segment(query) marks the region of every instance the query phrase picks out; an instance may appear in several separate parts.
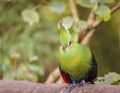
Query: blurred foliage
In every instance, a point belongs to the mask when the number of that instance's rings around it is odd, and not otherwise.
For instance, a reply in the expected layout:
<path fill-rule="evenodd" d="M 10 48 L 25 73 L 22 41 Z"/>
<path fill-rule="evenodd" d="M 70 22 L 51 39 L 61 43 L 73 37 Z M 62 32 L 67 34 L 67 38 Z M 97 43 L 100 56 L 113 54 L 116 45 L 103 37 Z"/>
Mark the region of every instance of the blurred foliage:
<path fill-rule="evenodd" d="M 39 21 L 39 16 L 36 11 L 32 10 L 24 10 L 22 13 L 22 14 L 24 21 L 29 23 L 29 25 L 33 25 L 34 23 L 38 23 Z"/>
<path fill-rule="evenodd" d="M 98 62 L 98 75 L 102 75 L 111 71 L 114 71 L 120 73 L 119 67 L 120 63 L 119 64 L 120 57 L 119 59 L 120 53 L 120 44 L 119 46 L 120 29 L 118 25 L 120 25 L 120 20 L 118 20 L 120 13 L 118 12 L 111 16 L 110 13 L 110 7 L 114 5 L 119 1 L 117 0 L 75 0 L 78 9 L 78 13 L 80 16 L 80 20 L 76 23 L 73 18 L 71 13 L 70 6 L 67 0 L 66 1 L 60 0 L 4 0 L 0 1 L 0 15 L 1 13 L 0 22 L 0 78 L 3 79 L 27 79 L 33 81 L 38 81 L 43 82 L 46 78 L 49 73 L 56 67 L 58 63 L 59 34 L 59 30 L 57 27 L 58 21 L 63 20 L 64 25 L 71 31 L 72 35 L 76 35 L 77 32 L 87 28 L 88 26 L 87 21 L 88 13 L 90 12 L 90 8 L 94 9 L 94 10 L 100 21 L 108 21 L 105 23 L 101 24 L 98 28 L 91 41 L 89 44 L 92 49 L 95 53 L 96 58 Z"/>
<path fill-rule="evenodd" d="M 110 12 L 111 12 L 108 6 L 102 5 L 96 10 L 96 14 L 100 15 L 99 16 L 99 20 L 101 20 L 108 21 L 111 17 Z"/>
<path fill-rule="evenodd" d="M 100 3 L 96 0 L 76 0 L 77 3 L 84 7 L 91 8 L 93 8 L 95 11 L 98 7 L 98 3 Z"/>
<path fill-rule="evenodd" d="M 18 0 L 14 0 L 6 1 L 8 0 L 4 0 L 1 2 L 0 9 L 1 13 L 0 22 L 0 65 L 0 71 L 2 75 L 1 78 L 6 79 L 27 79 L 33 81 L 40 81 L 44 80 L 42 76 L 46 75 L 45 70 L 48 70 L 49 73 L 53 68 L 49 68 L 45 69 L 44 67 L 48 67 L 53 66 L 54 68 L 57 64 L 58 51 L 59 37 L 59 32 L 57 32 L 57 27 L 56 22 L 55 22 L 48 18 L 47 19 L 48 15 L 46 15 L 44 9 L 47 9 L 47 6 L 43 6 L 39 9 L 35 10 L 31 10 L 35 5 L 40 3 L 40 5 L 44 5 L 40 2 L 33 1 L 23 0 L 25 1 Z M 39 17 L 41 17 L 41 20 L 39 20 Z"/>
<path fill-rule="evenodd" d="M 116 84 L 116 85 L 120 84 L 120 74 L 113 72 L 109 72 L 109 73 L 104 75 L 104 77 L 98 77 L 96 82 L 95 80 L 95 84 L 110 84 L 108 85 Z"/>

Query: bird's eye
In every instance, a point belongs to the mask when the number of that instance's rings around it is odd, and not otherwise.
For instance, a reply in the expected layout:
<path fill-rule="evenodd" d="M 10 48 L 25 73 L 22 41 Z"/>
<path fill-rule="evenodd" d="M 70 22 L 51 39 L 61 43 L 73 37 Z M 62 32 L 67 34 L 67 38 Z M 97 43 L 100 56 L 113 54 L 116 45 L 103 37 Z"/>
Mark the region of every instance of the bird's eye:
<path fill-rule="evenodd" d="M 71 46 L 72 45 L 72 41 L 69 41 L 68 44 L 68 46 Z"/>

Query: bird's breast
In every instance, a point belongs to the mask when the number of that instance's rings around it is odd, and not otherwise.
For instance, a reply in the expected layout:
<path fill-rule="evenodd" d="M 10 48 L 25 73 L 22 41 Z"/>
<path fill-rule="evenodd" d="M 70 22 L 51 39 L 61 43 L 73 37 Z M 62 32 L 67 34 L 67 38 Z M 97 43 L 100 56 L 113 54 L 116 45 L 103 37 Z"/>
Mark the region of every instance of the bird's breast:
<path fill-rule="evenodd" d="M 82 77 L 88 72 L 90 68 L 90 64 L 86 62 L 73 62 L 75 63 L 70 62 L 66 64 L 63 63 L 63 65 L 61 61 L 61 64 L 60 64 L 62 69 L 66 72 L 70 74 L 72 76 L 76 78 L 78 78 Z"/>

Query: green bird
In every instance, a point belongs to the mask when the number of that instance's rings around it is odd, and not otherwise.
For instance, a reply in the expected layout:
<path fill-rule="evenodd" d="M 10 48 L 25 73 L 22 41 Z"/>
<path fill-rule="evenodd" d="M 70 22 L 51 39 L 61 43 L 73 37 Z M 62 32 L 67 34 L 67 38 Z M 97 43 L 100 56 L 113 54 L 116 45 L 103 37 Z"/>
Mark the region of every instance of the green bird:
<path fill-rule="evenodd" d="M 93 83 L 93 82 L 97 75 L 97 64 L 94 56 L 90 49 L 85 45 L 80 44 L 73 42 L 69 41 L 67 46 L 63 45 L 62 44 L 60 48 L 59 61 L 60 61 L 59 64 L 59 68 L 64 81 L 67 83 L 72 83 L 70 84 L 87 82 Z"/>
<path fill-rule="evenodd" d="M 80 44 L 72 40 L 72 37 L 69 31 L 68 30 L 61 21 L 59 24 L 60 32 L 60 44 L 59 61 L 59 68 L 63 79 L 66 83 L 70 83 L 74 85 L 78 83 L 83 84 L 86 82 L 88 82 L 93 83 L 93 82 L 97 75 L 97 65 L 94 55 L 88 46 Z"/>

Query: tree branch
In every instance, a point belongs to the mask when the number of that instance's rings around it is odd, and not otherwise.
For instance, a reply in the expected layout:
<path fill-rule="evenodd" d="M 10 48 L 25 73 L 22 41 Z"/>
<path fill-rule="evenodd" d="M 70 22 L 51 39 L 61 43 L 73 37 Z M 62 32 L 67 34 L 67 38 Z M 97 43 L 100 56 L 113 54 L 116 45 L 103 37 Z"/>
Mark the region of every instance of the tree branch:
<path fill-rule="evenodd" d="M 44 82 L 47 83 L 52 83 L 59 79 L 60 75 L 60 73 L 58 67 L 54 70 L 54 71 L 50 73 L 46 81 Z"/>
<path fill-rule="evenodd" d="M 50 84 L 34 83 L 26 81 L 8 81 L 2 80 L 4 81 L 0 81 L 0 93 L 68 93 L 68 89 L 65 87 L 69 85 L 65 84 Z M 114 85 L 99 85 L 87 84 L 85 85 L 83 86 L 85 87 L 80 87 L 76 86 L 76 87 L 72 89 L 71 93 L 119 93 L 120 91 L 120 86 Z"/>
<path fill-rule="evenodd" d="M 112 14 L 119 10 L 120 8 L 120 2 L 118 2 L 111 10 L 111 14 Z M 89 26 L 88 30 L 96 29 L 97 26 L 102 22 L 104 21 L 99 22 L 97 21 L 95 22 L 94 23 L 90 28 Z"/>
<path fill-rule="evenodd" d="M 116 6 L 114 6 L 111 10 L 111 14 L 115 13 L 116 11 L 120 9 L 120 1 L 119 1 Z"/>
<path fill-rule="evenodd" d="M 90 39 L 93 35 L 95 31 L 95 29 L 92 30 L 88 33 L 87 33 L 83 39 L 82 38 L 81 44 L 85 44 L 84 45 L 88 44 Z"/>
<path fill-rule="evenodd" d="M 93 9 L 92 9 L 89 14 L 88 19 L 87 21 L 88 25 L 92 25 L 95 20 L 95 14 Z"/>
<path fill-rule="evenodd" d="M 84 35 L 82 36 L 82 39 L 79 39 L 78 42 L 84 43 L 83 44 L 87 44 L 92 36 L 94 34 L 91 31 L 96 30 L 97 27 L 100 25 L 103 21 L 97 21 L 97 20 L 90 26 L 84 31 Z M 117 3 L 111 10 L 111 14 L 115 13 L 117 11 L 120 9 L 120 2 Z M 91 35 L 87 35 L 87 34 L 92 33 Z M 86 38 L 88 38 L 86 39 Z M 84 41 L 86 41 L 84 42 Z M 94 31 L 95 32 L 95 31 Z M 88 37 L 87 36 L 88 36 Z M 84 40 L 85 39 L 85 40 Z"/>
<path fill-rule="evenodd" d="M 75 2 L 75 0 L 69 0 L 69 2 L 71 10 L 73 17 L 74 21 L 79 21 L 79 18 L 76 5 Z"/>

